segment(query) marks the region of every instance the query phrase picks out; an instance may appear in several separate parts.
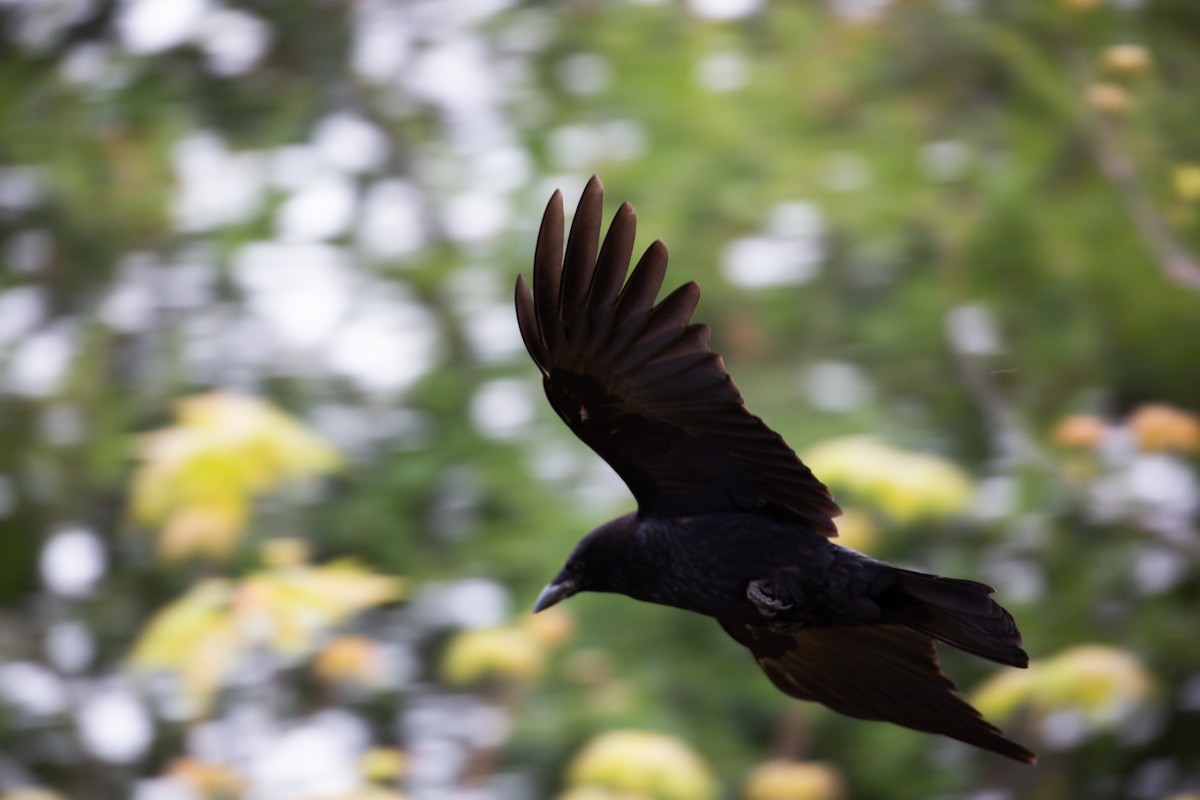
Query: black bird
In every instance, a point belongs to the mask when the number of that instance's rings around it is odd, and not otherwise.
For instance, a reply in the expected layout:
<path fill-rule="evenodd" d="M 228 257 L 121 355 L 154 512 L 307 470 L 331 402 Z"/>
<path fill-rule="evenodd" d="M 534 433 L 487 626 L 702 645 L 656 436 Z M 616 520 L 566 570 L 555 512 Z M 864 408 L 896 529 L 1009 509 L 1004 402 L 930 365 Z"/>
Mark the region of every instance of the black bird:
<path fill-rule="evenodd" d="M 1024 667 L 1029 662 L 1012 616 L 989 597 L 993 588 L 974 581 L 940 577 L 898 568 L 831 542 L 839 509 L 829 492 L 780 437 L 747 410 L 720 357 L 709 349 L 709 327 L 689 322 L 700 293 L 696 283 L 686 283 L 655 304 L 667 266 L 667 249 L 659 240 L 651 244 L 627 280 L 637 220 L 630 204 L 620 206 L 600 247 L 603 187 L 594 176 L 584 190 L 563 252 L 563 200 L 556 190 L 546 209 L 536 243 L 532 291 L 520 275 L 516 285 L 516 311 L 524 343 L 542 373 L 549 402 L 574 433 L 615 469 L 636 497 L 638 510 L 607 522 L 585 536 L 535 602 L 535 613 L 581 591 L 613 592 L 710 616 L 751 652 L 773 684 L 792 697 L 819 702 L 843 714 L 940 734 L 1025 762 L 1035 762 L 1036 754 L 1007 738 L 970 706 L 938 665 L 935 640 L 1002 664 Z"/>

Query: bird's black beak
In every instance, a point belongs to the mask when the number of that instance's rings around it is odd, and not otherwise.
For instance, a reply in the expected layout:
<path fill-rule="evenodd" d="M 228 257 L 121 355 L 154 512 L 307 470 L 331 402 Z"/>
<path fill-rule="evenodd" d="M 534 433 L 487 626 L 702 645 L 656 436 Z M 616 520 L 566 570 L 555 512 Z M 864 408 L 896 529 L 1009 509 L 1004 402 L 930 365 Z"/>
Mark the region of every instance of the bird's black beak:
<path fill-rule="evenodd" d="M 544 610 L 577 593 L 580 589 L 575 581 L 568 579 L 552 582 L 545 587 L 540 594 L 534 606 L 533 613 L 537 613 Z"/>

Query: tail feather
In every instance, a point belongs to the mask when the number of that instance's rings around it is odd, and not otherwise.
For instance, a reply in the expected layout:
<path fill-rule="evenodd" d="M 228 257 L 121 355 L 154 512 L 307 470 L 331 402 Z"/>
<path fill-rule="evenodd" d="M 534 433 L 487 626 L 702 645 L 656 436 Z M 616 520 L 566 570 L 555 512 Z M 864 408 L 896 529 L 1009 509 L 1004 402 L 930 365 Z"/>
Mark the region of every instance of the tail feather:
<path fill-rule="evenodd" d="M 1011 615 L 990 597 L 993 587 L 974 581 L 941 577 L 898 568 L 896 590 L 899 595 L 884 608 L 887 621 L 897 622 L 965 651 L 1002 664 L 1025 668 L 1029 657 L 1021 647 L 1021 636 Z"/>

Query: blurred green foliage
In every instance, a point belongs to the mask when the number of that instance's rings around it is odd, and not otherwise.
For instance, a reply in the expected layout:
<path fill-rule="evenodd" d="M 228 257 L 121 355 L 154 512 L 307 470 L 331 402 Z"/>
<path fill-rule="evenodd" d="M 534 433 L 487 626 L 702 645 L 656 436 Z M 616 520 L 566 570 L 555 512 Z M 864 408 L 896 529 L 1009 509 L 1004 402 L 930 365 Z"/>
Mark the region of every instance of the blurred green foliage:
<path fill-rule="evenodd" d="M 593 737 L 615 727 L 657 731 L 694 750 L 727 798 L 766 762 L 819 760 L 820 790 L 860 798 L 1154 798 L 1200 791 L 1200 547 L 1195 419 L 1200 383 L 1200 102 L 1200 7 L 1190 0 L 912 1 L 786 3 L 364 1 L 359 3 L 37 2 L 0 3 L 0 798 L 40 785 L 79 798 L 130 796 L 180 783 L 207 797 L 239 796 L 252 780 L 263 797 L 411 796 L 594 797 L 569 784 L 570 760 Z M 1111 725 L 1089 725 L 1066 690 L 1023 688 L 996 707 L 1008 732 L 1043 753 L 1041 765 L 1026 769 L 914 732 L 840 717 L 781 697 L 711 621 L 610 596 L 580 595 L 544 630 L 516 621 L 582 533 L 633 502 L 546 407 L 506 306 L 515 273 L 527 270 L 540 210 L 554 187 L 573 199 L 591 172 L 605 180 L 610 209 L 628 199 L 642 219 L 641 246 L 661 237 L 671 249 L 670 283 L 697 280 L 706 292 L 698 312 L 752 408 L 801 452 L 840 435 L 861 434 L 942 459 L 968 504 L 922 518 L 896 514 L 871 491 L 844 485 L 876 556 L 992 584 L 1019 621 L 1035 665 L 1072 689 L 1061 653 L 1109 653 L 1129 668 L 1088 703 L 1127 697 Z M 302 652 L 242 659 L 210 714 L 189 717 L 161 686 L 133 681 L 125 664 L 153 618 L 205 580 L 246 581 L 279 541 L 305 540 L 317 564 L 345 555 L 407 581 L 410 597 L 308 641 Z M 247 520 L 213 559 L 163 561 L 160 522 L 132 514 L 139 435 L 168 426 L 176 399 L 215 388 L 259 396 L 303 419 L 346 458 L 339 473 L 255 497 Z M 366 731 L 349 750 L 374 756 L 351 777 L 307 779 L 287 731 L 312 733 L 337 709 Z M 223 764 L 211 744 L 241 712 L 271 721 L 266 736 L 233 740 Z M 944 652 L 945 669 L 966 689 L 1001 679 L 990 666 Z M 283 751 L 299 771 L 290 785 L 271 770 Z M 1136 413 L 1152 403 L 1177 409 L 1151 425 Z M 124 734 L 100 738 L 119 705 Z"/>

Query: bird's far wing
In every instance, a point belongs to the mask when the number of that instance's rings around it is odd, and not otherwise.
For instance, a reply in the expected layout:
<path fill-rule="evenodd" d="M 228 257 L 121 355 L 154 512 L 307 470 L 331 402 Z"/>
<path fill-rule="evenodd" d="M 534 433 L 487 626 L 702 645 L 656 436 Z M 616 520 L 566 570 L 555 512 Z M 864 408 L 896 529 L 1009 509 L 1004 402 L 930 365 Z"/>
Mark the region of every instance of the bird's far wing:
<path fill-rule="evenodd" d="M 721 625 L 733 638 L 750 649 L 762 669 L 775 686 L 792 697 L 819 702 L 843 714 L 863 719 L 887 721 L 918 730 L 945 735 L 1026 763 L 1036 762 L 1036 754 L 1007 738 L 962 698 L 953 682 L 940 670 L 933 639 L 903 626 L 881 625 L 806 629 L 792 636 L 773 632 L 763 625 L 721 621 Z"/>
<path fill-rule="evenodd" d="M 801 520 L 823 535 L 836 536 L 832 518 L 840 513 L 829 492 L 779 436 L 747 410 L 720 357 L 710 351 L 708 326 L 689 324 L 700 293 L 696 283 L 684 284 L 655 305 L 667 267 L 667 248 L 657 240 L 646 251 L 626 282 L 637 223 L 632 207 L 624 203 L 617 211 L 601 248 L 603 187 L 595 176 L 584 190 L 563 252 L 564 221 L 561 195 L 555 191 L 543 217 L 535 252 L 532 292 L 521 276 L 516 285 L 517 317 L 526 347 L 543 374 L 546 393 L 552 405 L 573 432 L 614 468 L 634 493 L 642 515 L 687 515 L 726 511 L 758 512 L 789 520 Z"/>

